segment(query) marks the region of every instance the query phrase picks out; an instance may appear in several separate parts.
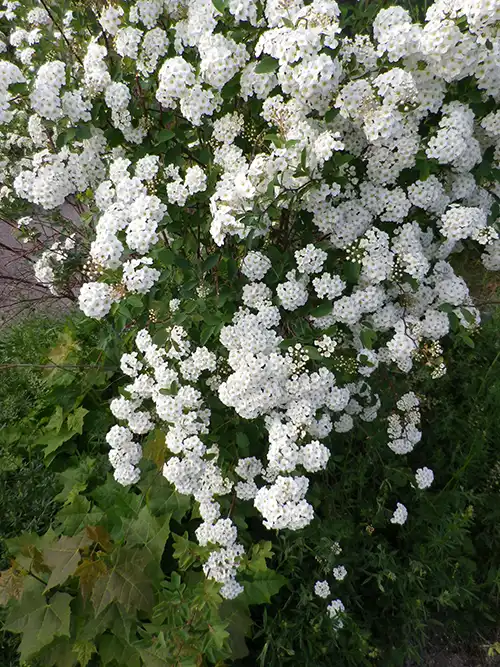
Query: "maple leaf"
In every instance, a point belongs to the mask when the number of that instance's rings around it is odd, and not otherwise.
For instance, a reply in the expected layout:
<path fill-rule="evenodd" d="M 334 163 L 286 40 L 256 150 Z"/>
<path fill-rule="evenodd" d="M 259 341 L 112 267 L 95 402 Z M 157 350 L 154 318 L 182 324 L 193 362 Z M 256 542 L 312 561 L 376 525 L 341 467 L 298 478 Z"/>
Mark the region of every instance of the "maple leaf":
<path fill-rule="evenodd" d="M 21 596 L 23 588 L 23 581 L 24 577 L 20 573 L 18 569 L 15 565 L 4 571 L 0 572 L 0 605 L 5 606 L 12 599 L 18 600 Z"/>
<path fill-rule="evenodd" d="M 148 551 L 151 560 L 160 561 L 170 532 L 169 524 L 170 520 L 170 513 L 158 519 L 152 515 L 150 509 L 145 505 L 140 511 L 137 517 L 130 524 L 127 540 L 128 546 L 141 545 Z"/>
<path fill-rule="evenodd" d="M 154 596 L 150 579 L 143 570 L 149 561 L 147 552 L 122 548 L 119 553 L 112 568 L 105 574 L 98 578 L 93 588 L 92 601 L 96 615 L 102 613 L 108 605 L 115 601 L 120 603 L 128 611 L 134 611 L 138 609 L 150 611 L 154 603 Z"/>
<path fill-rule="evenodd" d="M 85 641 L 76 641 L 72 647 L 72 652 L 76 657 L 81 667 L 86 667 L 92 656 L 96 651 L 96 647 L 93 642 Z"/>
<path fill-rule="evenodd" d="M 77 568 L 74 573 L 79 579 L 80 590 L 83 600 L 86 601 L 91 596 L 95 584 L 100 577 L 106 574 L 108 569 L 105 562 L 102 560 L 94 560 L 84 559 Z"/>
<path fill-rule="evenodd" d="M 5 621 L 4 628 L 12 632 L 22 634 L 22 639 L 20 645 L 20 657 L 22 663 L 46 646 L 50 644 L 56 636 L 70 636 L 70 604 L 73 599 L 69 594 L 57 592 L 48 601 L 40 590 L 26 592 L 22 597 L 20 603 L 12 608 Z"/>
<path fill-rule="evenodd" d="M 46 591 L 65 582 L 75 571 L 81 559 L 80 549 L 91 544 L 91 540 L 84 534 L 80 534 L 73 537 L 63 536 L 53 545 L 45 548 L 43 553 L 45 563 L 49 566 L 52 571 L 47 584 Z"/>
<path fill-rule="evenodd" d="M 108 552 L 112 551 L 113 547 L 109 534 L 107 530 L 101 526 L 86 526 L 86 533 L 88 537 L 92 542 L 100 545 L 104 551 Z"/>

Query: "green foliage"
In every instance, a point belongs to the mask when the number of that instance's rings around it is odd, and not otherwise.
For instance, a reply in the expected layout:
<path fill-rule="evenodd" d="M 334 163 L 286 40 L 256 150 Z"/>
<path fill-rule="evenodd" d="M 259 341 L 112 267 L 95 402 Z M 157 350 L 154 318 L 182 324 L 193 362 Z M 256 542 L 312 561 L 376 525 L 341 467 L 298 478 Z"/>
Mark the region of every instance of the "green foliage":
<path fill-rule="evenodd" d="M 6 606 L 3 629 L 20 636 L 19 659 L 42 667 L 74 665 L 206 665 L 218 663 L 232 655 L 246 655 L 245 635 L 251 631 L 249 606 L 270 601 L 287 580 L 269 567 L 273 557 L 270 542 L 255 545 L 242 572 L 249 588 L 245 600 L 223 601 L 218 592 L 219 584 L 207 580 L 201 570 L 207 551 L 191 539 L 200 520 L 189 498 L 175 493 L 160 473 L 165 455 L 164 434 L 153 431 L 145 445 L 142 480 L 139 487 L 127 490 L 105 475 L 105 434 L 111 422 L 103 406 L 113 394 L 110 388 L 121 374 L 116 364 L 119 334 L 110 328 L 103 340 L 95 324 L 78 318 L 58 327 L 59 335 L 52 349 L 39 354 L 35 362 L 49 366 L 41 371 L 30 400 L 32 408 L 7 423 L 2 435 L 3 450 L 14 454 L 22 463 L 12 471 L 1 474 L 23 488 L 25 460 L 31 477 L 24 503 L 37 503 L 36 484 L 47 490 L 42 497 L 51 509 L 35 518 L 22 507 L 20 519 L 4 531 L 11 561 L 4 559 L 4 570 L 0 576 L 0 604 Z M 6 516 L 20 514 L 8 496 L 2 499 Z M 5 644 L 5 667 L 14 663 L 12 639 Z M 27 356 L 21 345 L 19 353 L 24 360 Z M 31 530 L 15 538 L 23 528 Z M 207 271 L 214 265 L 207 261 Z"/>
<path fill-rule="evenodd" d="M 420 394 L 423 412 L 423 440 L 413 454 L 394 460 L 379 430 L 366 428 L 365 439 L 349 438 L 335 442 L 334 463 L 314 486 L 318 519 L 303 531 L 279 537 L 273 544 L 279 570 L 289 582 L 267 607 L 253 615 L 256 626 L 250 648 L 253 659 L 235 663 L 242 666 L 327 665 L 403 665 L 409 656 L 417 660 L 432 628 L 445 628 L 447 636 L 473 637 L 479 631 L 483 637 L 498 619 L 500 514 L 498 501 L 500 464 L 497 442 L 500 384 L 498 371 L 500 360 L 500 314 L 498 310 L 475 337 L 473 350 L 458 340 L 451 350 L 447 376 L 431 381 L 423 372 L 412 388 Z M 313 595 L 314 582 L 325 579 L 332 583 L 332 596 L 347 600 L 350 611 L 343 632 L 334 631 L 324 609 L 324 601 Z M 435 473 L 434 485 L 414 499 L 407 487 L 417 466 L 428 465 Z M 409 517 L 404 527 L 394 528 L 388 521 L 386 508 L 399 498 L 408 505 Z M 342 562 L 349 572 L 344 582 L 334 582 L 331 569 Z M 336 557 L 331 546 L 338 541 L 343 553 Z M 387 378 L 396 391 L 398 378 Z"/>

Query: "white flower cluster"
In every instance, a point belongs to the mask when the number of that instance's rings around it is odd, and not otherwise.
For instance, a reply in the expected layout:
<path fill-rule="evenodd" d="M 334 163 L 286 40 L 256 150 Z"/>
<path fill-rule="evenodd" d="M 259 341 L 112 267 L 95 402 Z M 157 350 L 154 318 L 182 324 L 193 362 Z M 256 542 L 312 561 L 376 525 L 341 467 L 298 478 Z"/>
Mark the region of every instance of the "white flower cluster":
<path fill-rule="evenodd" d="M 8 90 L 9 86 L 18 83 L 23 83 L 25 79 L 20 69 L 15 65 L 6 61 L 0 61 L 0 124 L 9 123 L 12 119 L 14 115 L 10 109 L 9 100 L 12 97 Z"/>
<path fill-rule="evenodd" d="M 434 475 L 433 471 L 426 467 L 417 469 L 415 476 L 416 481 L 419 489 L 424 489 L 429 488 L 432 484 L 434 480 Z"/>
<path fill-rule="evenodd" d="M 408 512 L 405 506 L 398 502 L 396 509 L 393 514 L 391 518 L 391 523 L 396 524 L 403 525 L 406 521 L 408 516 Z"/>
<path fill-rule="evenodd" d="M 345 611 L 345 607 L 340 599 L 333 599 L 327 607 L 327 611 L 328 615 L 333 622 L 333 626 L 336 630 L 340 630 L 344 626 L 342 615 Z M 314 591 L 317 596 L 325 599 L 331 596 L 331 590 L 328 581 L 317 581 L 314 586 Z M 337 582 L 341 582 L 347 577 L 347 570 L 345 566 L 340 565 L 335 567 L 334 566 L 332 573 L 334 578 Z M 343 551 L 338 542 L 334 542 L 331 549 L 334 556 L 338 556 Z"/>
<path fill-rule="evenodd" d="M 68 237 L 62 242 L 54 242 L 49 249 L 43 252 L 39 259 L 35 262 L 34 269 L 35 278 L 40 283 L 48 288 L 52 294 L 58 295 L 57 282 L 57 270 L 68 258 L 69 252 L 75 248 L 75 242 L 73 237 Z M 30 221 L 30 218 L 21 218 L 18 223 L 22 226 L 24 220 Z M 25 222 L 23 224 L 30 224 Z"/>
<path fill-rule="evenodd" d="M 389 440 L 388 445 L 394 453 L 401 455 L 411 452 L 421 439 L 422 435 L 418 427 L 420 420 L 419 400 L 413 392 L 408 392 L 399 399 L 397 403 L 397 407 L 400 412 L 391 414 L 388 418 L 388 432 Z"/>
<path fill-rule="evenodd" d="M 160 271 L 151 267 L 153 260 L 145 254 L 158 242 L 158 227 L 166 212 L 166 206 L 154 195 L 148 195 L 145 183 L 155 177 L 159 166 L 156 156 L 145 156 L 138 161 L 135 171 L 135 176 L 130 176 L 128 169 L 131 163 L 129 159 L 119 158 L 112 161 L 109 168 L 109 180 L 102 181 L 95 193 L 96 202 L 102 213 L 96 225 L 96 236 L 90 247 L 90 255 L 95 264 L 107 269 L 116 269 L 122 267 L 122 282 L 127 291 L 143 294 L 148 293 L 160 276 Z M 130 250 L 143 256 L 139 258 L 124 260 L 126 246 Z"/>
<path fill-rule="evenodd" d="M 133 442 L 133 434 L 145 435 L 157 426 L 163 429 L 169 456 L 163 468 L 163 475 L 180 493 L 193 496 L 198 503 L 203 522 L 195 532 L 201 546 L 210 545 L 214 547 L 203 567 L 206 576 L 223 584 L 220 594 L 230 600 L 244 590 L 235 577 L 244 549 L 237 541 L 237 530 L 230 518 L 222 518 L 220 505 L 215 497 L 228 494 L 232 488 L 232 482 L 224 477 L 217 463 L 218 447 L 205 445 L 202 438 L 209 433 L 210 411 L 205 405 L 200 391 L 193 386 L 203 372 L 215 370 L 216 356 L 203 347 L 193 348 L 181 326 L 171 328 L 167 348 L 159 348 L 145 329 L 137 334 L 135 341 L 138 352 L 122 355 L 121 370 L 131 378 L 132 382 L 124 387 L 124 395 L 112 400 L 110 407 L 114 416 L 127 426 L 113 426 L 106 437 L 111 447 L 110 461 L 115 469 L 115 478 L 124 485 L 137 482 L 140 474 L 136 466 L 141 457 L 141 448 Z"/>
<path fill-rule="evenodd" d="M 92 196 L 99 211 L 88 255 L 103 277 L 82 284 L 78 304 L 89 317 L 102 318 L 127 293 L 146 295 L 160 279 L 158 249 L 182 233 L 172 218 L 198 216 L 197 259 L 213 253 L 213 245 L 231 244 L 231 262 L 242 257 L 240 272 L 247 280 L 231 321 L 221 328 L 218 340 L 227 359 L 227 373 L 216 370 L 215 355 L 205 347 L 193 349 L 183 328 L 171 328 L 168 349 L 159 349 L 144 330 L 137 337 L 138 352 L 122 356 L 122 369 L 133 378 L 125 397 L 114 399 L 111 410 L 127 426 L 117 426 L 109 438 L 117 480 L 125 484 L 137 481 L 140 446 L 133 440 L 159 425 L 171 455 L 163 472 L 180 492 L 193 495 L 200 504 L 199 542 L 216 547 L 205 566 L 207 575 L 221 582 L 227 598 L 241 590 L 234 577 L 242 552 L 231 519 L 222 519 L 216 497 L 234 490 L 217 465 L 217 449 L 203 443 L 211 419 L 202 391 L 213 392 L 242 419 L 262 419 L 267 433 L 267 450 L 262 461 L 251 455 L 234 462 L 236 498 L 254 503 L 269 528 L 298 529 L 313 521 L 313 508 L 307 499 L 308 475 L 327 468 L 330 454 L 326 438 L 352 430 L 355 420 L 374 421 L 382 402 L 370 387 L 371 378 L 381 366 L 407 373 L 437 351 L 455 319 L 463 329 L 474 329 L 480 322 L 466 283 L 453 269 L 452 254 L 477 246 L 487 269 L 500 270 L 500 243 L 493 219 L 500 188 L 486 179 L 483 167 L 500 165 L 500 67 L 498 39 L 500 0 L 437 0 L 429 6 L 424 23 L 415 24 L 406 10 L 396 6 L 379 11 L 373 22 L 373 35 L 342 36 L 340 10 L 336 1 L 229 0 L 225 13 L 208 0 L 141 0 L 132 4 L 105 4 L 99 14 L 99 32 L 88 41 L 71 30 L 72 11 L 63 16 L 63 37 L 41 7 L 18 14 L 18 2 L 7 2 L 2 12 L 8 45 L 0 44 L 0 117 L 2 146 L 25 154 L 16 165 L 1 165 L 4 198 L 10 193 L 50 212 L 76 194 L 90 209 Z M 388 418 L 388 445 L 397 455 L 409 454 L 421 439 L 419 399 L 410 391 L 397 402 L 397 411 Z M 35 267 L 38 280 L 54 285 L 56 256 L 45 253 Z M 281 349 L 295 322 L 308 327 L 310 338 Z M 69 40 L 83 56 L 82 63 L 62 62 Z M 432 484 L 432 472 L 421 467 L 414 478 L 419 489 Z M 476 86 L 480 103 L 462 99 L 462 82 Z M 334 599 L 327 611 L 341 624 L 342 603 Z M 400 503 L 392 521 L 403 524 L 407 512 Z M 171 313 L 181 310 L 182 300 L 170 299 Z M 201 300 L 211 289 L 200 283 L 196 293 Z M 19 99 L 10 87 L 24 84 Z M 435 362 L 432 378 L 445 371 Z M 334 576 L 340 581 L 345 573 L 339 565 Z M 354 379 L 341 386 L 344 372 Z M 284 260 L 275 263 L 276 245 Z"/>
<path fill-rule="evenodd" d="M 104 167 L 102 159 L 102 154 L 105 148 L 105 140 L 101 132 L 96 130 L 92 137 L 74 145 L 81 152 L 73 152 L 66 148 L 57 153 L 51 153 L 47 148 L 35 154 L 29 169 L 22 169 L 15 178 L 13 184 L 17 195 L 48 210 L 54 209 L 63 205 L 67 197 L 72 194 L 84 191 L 100 182 L 104 175 Z"/>

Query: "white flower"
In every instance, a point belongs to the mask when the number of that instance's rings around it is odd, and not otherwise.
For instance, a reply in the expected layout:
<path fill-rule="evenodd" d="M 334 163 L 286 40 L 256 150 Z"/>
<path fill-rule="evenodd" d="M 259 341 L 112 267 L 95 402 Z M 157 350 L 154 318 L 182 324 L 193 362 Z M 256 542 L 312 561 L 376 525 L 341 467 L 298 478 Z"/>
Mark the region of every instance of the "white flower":
<path fill-rule="evenodd" d="M 329 597 L 330 593 L 330 587 L 327 581 L 317 581 L 314 586 L 314 590 L 315 594 L 322 598 L 326 598 Z"/>
<path fill-rule="evenodd" d="M 419 489 L 425 489 L 431 486 L 434 480 L 434 474 L 432 470 L 426 467 L 417 469 L 415 476 L 416 481 Z"/>
<path fill-rule="evenodd" d="M 396 510 L 395 510 L 391 519 L 391 523 L 403 525 L 406 522 L 408 514 L 406 507 L 402 504 L 398 502 Z"/>

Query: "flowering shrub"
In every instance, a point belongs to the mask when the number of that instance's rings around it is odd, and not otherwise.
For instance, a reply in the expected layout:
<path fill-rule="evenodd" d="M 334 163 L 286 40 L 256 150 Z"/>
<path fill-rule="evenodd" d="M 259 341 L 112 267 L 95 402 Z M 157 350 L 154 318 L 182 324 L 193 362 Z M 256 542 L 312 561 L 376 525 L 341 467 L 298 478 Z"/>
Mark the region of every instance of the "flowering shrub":
<path fill-rule="evenodd" d="M 500 243 L 496 229 L 500 138 L 499 2 L 436 0 L 421 23 L 414 23 L 406 9 L 391 6 L 375 15 L 372 33 L 350 31 L 336 2 L 197 0 L 143 0 L 91 8 L 68 2 L 56 5 L 7 2 L 2 17 L 5 40 L 0 80 L 5 206 L 23 214 L 20 234 L 28 241 L 37 234 L 35 211 L 54 212 L 71 201 L 81 216 L 71 235 L 60 220 L 60 235 L 36 262 L 36 277 L 54 292 L 75 290 L 83 314 L 99 322 L 104 338 L 111 327 L 120 332 L 122 381 L 109 405 L 116 422 L 106 435 L 115 481 L 123 486 L 144 485 L 144 457 L 155 461 L 171 493 L 187 498 L 198 522 L 188 548 L 202 564 L 210 594 L 228 600 L 265 601 L 284 584 L 279 575 L 261 597 L 252 595 L 251 573 L 267 572 L 268 543 L 254 544 L 249 526 L 258 516 L 263 529 L 300 531 L 316 520 L 310 496 L 311 479 L 335 463 L 332 453 L 348 432 L 374 423 L 394 458 L 410 455 L 422 437 L 419 392 L 411 388 L 412 377 L 423 368 L 436 381 L 446 373 L 445 351 L 450 335 L 470 344 L 481 317 L 454 260 L 479 256 L 487 270 L 500 269 Z M 149 520 L 149 527 L 110 560 L 134 576 L 139 589 L 143 558 L 132 549 L 163 528 Z M 341 599 L 331 599 L 327 580 L 314 586 L 334 627 L 340 631 L 350 610 Z M 85 549 L 106 548 L 102 538 L 79 527 L 69 536 L 76 565 Z M 395 496 L 383 507 L 388 525 L 411 523 L 411 511 Z M 432 485 L 435 474 L 424 463 L 412 472 L 415 495 Z M 93 602 L 99 615 L 111 601 L 100 574 Z M 125 607 L 151 613 L 152 600 L 134 594 Z M 50 603 L 67 611 L 71 602 L 58 591 Z M 334 580 L 341 581 L 350 575 L 341 561 L 335 565 Z M 15 614 L 10 628 L 22 632 L 23 624 Z M 58 431 L 49 454 L 63 444 Z M 54 575 L 56 558 L 43 565 Z"/>

